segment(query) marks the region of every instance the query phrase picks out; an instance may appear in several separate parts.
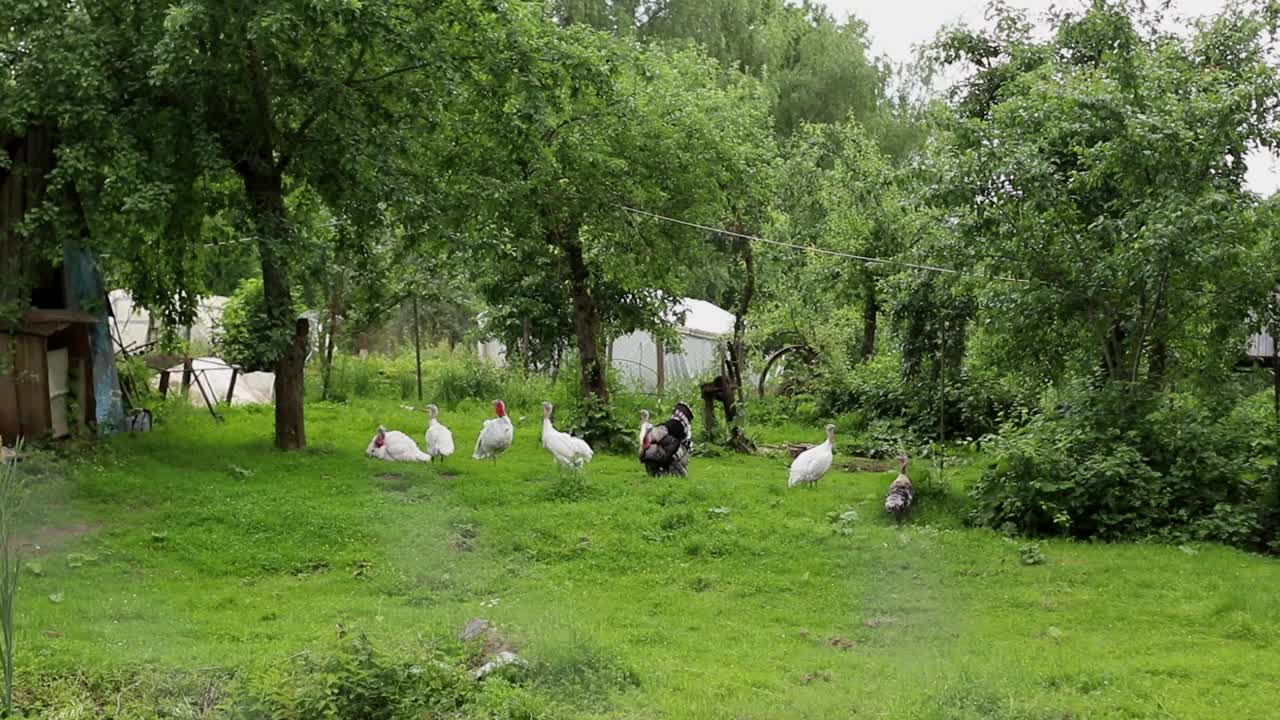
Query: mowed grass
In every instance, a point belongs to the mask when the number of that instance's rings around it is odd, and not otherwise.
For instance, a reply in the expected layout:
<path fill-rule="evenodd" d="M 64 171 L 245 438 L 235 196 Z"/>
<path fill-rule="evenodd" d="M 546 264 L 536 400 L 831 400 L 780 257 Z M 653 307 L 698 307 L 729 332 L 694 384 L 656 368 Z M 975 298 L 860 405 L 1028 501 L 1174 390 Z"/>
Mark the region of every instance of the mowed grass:
<path fill-rule="evenodd" d="M 470 447 L 488 408 L 479 404 L 441 413 L 460 449 L 445 465 L 402 465 L 369 460 L 363 451 L 379 422 L 421 438 L 426 416 L 390 403 L 308 406 L 309 450 L 287 455 L 270 449 L 271 410 L 232 410 L 223 425 L 198 412 L 176 414 L 150 434 L 116 438 L 73 459 L 65 481 L 37 480 L 28 509 L 45 545 L 31 557 L 40 574 L 24 573 L 18 610 L 18 674 L 114 670 L 138 674 L 180 671 L 221 677 L 327 644 L 340 632 L 364 632 L 385 650 L 454 635 L 467 619 L 483 616 L 501 625 L 540 667 L 539 686 L 572 716 L 612 718 L 1274 718 L 1280 690 L 1280 562 L 1214 546 L 1177 547 L 1042 542 L 1043 565 L 1022 565 L 1019 540 L 963 527 L 945 502 L 924 503 L 914 521 L 899 528 L 883 517 L 880 500 L 893 475 L 832 472 L 815 489 L 786 489 L 787 458 L 695 457 L 689 479 L 649 479 L 632 457 L 597 456 L 582 480 L 559 473 L 539 445 L 540 409 L 518 406 L 515 448 L 495 464 L 470 460 Z M 978 470 L 962 467 L 953 476 L 958 484 Z M 817 427 L 795 441 L 820 440 Z M 831 519 L 852 509 L 856 520 Z"/>

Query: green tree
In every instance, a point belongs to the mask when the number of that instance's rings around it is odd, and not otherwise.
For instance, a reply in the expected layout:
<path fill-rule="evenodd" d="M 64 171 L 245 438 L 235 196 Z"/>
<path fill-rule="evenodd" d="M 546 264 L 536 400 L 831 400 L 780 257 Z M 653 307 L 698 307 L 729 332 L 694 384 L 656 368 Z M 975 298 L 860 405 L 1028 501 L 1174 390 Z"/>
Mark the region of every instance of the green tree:
<path fill-rule="evenodd" d="M 850 256 L 891 260 L 901 251 L 912 217 L 886 157 L 856 121 L 833 125 L 811 125 L 801 129 L 784 148 L 784 158 L 779 168 L 778 190 L 769 235 L 775 239 L 841 253 L 846 256 L 772 251 L 766 295 L 771 308 L 770 316 L 759 332 L 774 335 L 774 344 L 784 344 L 799 340 L 839 366 L 849 359 L 865 362 L 876 353 L 884 302 L 881 286 L 896 270 L 894 265 L 858 260 Z M 860 328 L 860 338 L 851 337 L 848 328 Z"/>
<path fill-rule="evenodd" d="M 805 123 L 835 123 L 852 116 L 871 126 L 888 128 L 893 122 L 884 103 L 888 70 L 867 56 L 870 44 L 865 23 L 855 18 L 837 21 L 822 3 L 807 0 L 795 5 L 779 0 L 554 0 L 553 14 L 564 23 L 581 23 L 625 37 L 675 45 L 695 45 L 715 59 L 727 70 L 755 77 L 764 84 L 778 137 L 787 137 Z"/>
<path fill-rule="evenodd" d="M 947 61 L 965 62 L 972 72 L 955 97 L 954 114 L 936 146 L 933 193 L 943 202 L 956 231 L 931 248 L 941 257 L 989 276 L 1012 276 L 1026 282 L 989 281 L 978 286 L 984 315 L 991 320 L 1003 360 L 1044 368 L 1054 376 L 1100 368 L 1108 379 L 1163 388 L 1175 370 L 1185 377 L 1213 380 L 1233 364 L 1247 327 L 1243 320 L 1264 301 L 1275 279 L 1265 274 L 1264 242 L 1271 219 L 1244 185 L 1246 152 L 1276 140 L 1275 98 L 1280 95 L 1280 74 L 1267 60 L 1270 49 L 1268 15 L 1236 8 L 1198 24 L 1186 38 L 1162 31 L 1134 5 L 1100 0 L 1082 12 L 1057 15 L 1050 39 L 1036 40 L 1022 17 L 1003 9 L 990 32 L 954 32 L 940 47 Z"/>
<path fill-rule="evenodd" d="M 492 201 L 472 225 L 483 237 L 471 244 L 479 286 L 491 305 L 512 305 L 518 291 L 527 290 L 525 310 L 533 298 L 554 300 L 560 322 L 572 327 L 584 393 L 608 401 L 603 344 L 608 338 L 636 328 L 659 328 L 691 277 L 691 266 L 707 253 L 704 233 L 627 213 L 622 206 L 642 207 L 675 217 L 712 222 L 724 216 L 726 189 L 742 169 L 743 148 L 768 143 L 767 119 L 753 83 L 719 84 L 718 69 L 696 53 L 641 49 L 579 26 L 562 29 L 549 25 L 531 36 L 517 85 L 480 90 L 497 94 L 503 102 L 472 102 L 478 114 L 467 123 L 475 135 L 486 139 L 467 148 L 491 164 L 476 182 L 492 189 Z"/>
<path fill-rule="evenodd" d="M 371 232 L 394 218 L 425 218 L 431 179 L 431 146 L 449 115 L 442 108 L 479 60 L 503 56 L 495 47 L 523 10 L 471 0 L 344 4 L 191 0 L 177 4 L 111 0 L 92 4 L 9 3 L 0 16 L 5 67 L 0 125 L 7 137 L 50 127 L 60 148 L 55 179 L 82 201 L 65 205 L 82 209 L 96 246 L 144 259 L 130 265 L 130 285 L 142 302 L 188 318 L 194 305 L 191 246 L 221 199 L 242 209 L 258 255 L 272 336 L 284 339 L 276 351 L 276 445 L 285 449 L 305 446 L 302 377 L 308 326 L 293 314 L 298 254 L 305 246 L 290 220 L 286 196 L 300 187 L 312 187 L 335 213 Z M 221 192 L 229 180 L 239 187 L 233 198 Z"/>

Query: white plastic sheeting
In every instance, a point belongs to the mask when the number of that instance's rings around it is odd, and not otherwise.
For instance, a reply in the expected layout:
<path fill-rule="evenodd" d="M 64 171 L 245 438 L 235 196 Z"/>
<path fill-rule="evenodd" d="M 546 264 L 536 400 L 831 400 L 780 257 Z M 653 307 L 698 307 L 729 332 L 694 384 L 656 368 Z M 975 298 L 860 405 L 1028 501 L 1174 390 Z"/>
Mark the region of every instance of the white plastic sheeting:
<path fill-rule="evenodd" d="M 709 302 L 685 297 L 680 305 L 670 310 L 668 320 L 674 322 L 680 314 L 685 315 L 677 331 L 682 342 L 679 352 L 667 347 L 664 353 L 667 383 L 709 378 L 719 372 L 719 345 L 733 332 L 734 318 L 733 314 Z M 627 387 L 644 392 L 655 390 L 657 382 L 657 343 L 648 332 L 638 331 L 615 339 L 612 346 L 613 365 Z M 501 343 L 493 340 L 477 344 L 477 352 L 480 358 L 502 366 L 506 361 L 506 347 Z"/>
<path fill-rule="evenodd" d="M 109 297 L 114 320 L 111 324 L 111 331 L 114 338 L 125 347 L 130 349 L 142 346 L 147 342 L 150 316 L 145 308 L 134 305 L 130 293 L 125 290 L 118 289 L 110 292 Z M 195 320 L 190 328 L 190 338 L 193 343 L 204 344 L 211 344 L 213 335 L 220 323 L 228 298 L 223 296 L 209 296 L 199 301 Z M 180 333 L 185 335 L 185 327 Z"/>
<path fill-rule="evenodd" d="M 233 370 L 225 361 L 215 357 L 192 358 L 193 375 L 198 376 L 212 402 L 221 403 L 226 401 Z M 268 372 L 240 373 L 236 379 L 232 405 L 270 404 L 274 402 L 274 374 Z M 184 367 L 179 364 L 168 369 L 170 391 L 180 392 Z M 194 377 L 188 391 L 188 398 L 193 405 L 204 406 L 204 399 Z M 160 380 L 158 375 L 154 384 L 158 387 Z"/>

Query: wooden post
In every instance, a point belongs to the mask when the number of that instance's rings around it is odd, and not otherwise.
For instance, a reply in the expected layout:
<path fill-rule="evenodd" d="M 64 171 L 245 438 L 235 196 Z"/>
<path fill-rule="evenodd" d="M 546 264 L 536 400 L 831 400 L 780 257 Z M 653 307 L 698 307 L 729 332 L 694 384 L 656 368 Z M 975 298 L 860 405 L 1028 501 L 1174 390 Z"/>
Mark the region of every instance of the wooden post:
<path fill-rule="evenodd" d="M 531 357 L 531 319 L 526 315 L 522 320 L 521 356 L 523 369 L 526 374 L 530 372 L 532 368 Z"/>
<path fill-rule="evenodd" d="M 422 374 L 421 351 L 419 328 L 419 319 L 418 298 L 415 292 L 413 299 L 413 333 L 415 345 L 416 376 L 417 388 L 417 396 L 420 403 L 423 399 Z"/>
<path fill-rule="evenodd" d="M 188 355 L 183 362 L 183 372 L 181 380 L 181 389 L 183 398 L 187 397 L 188 392 L 191 382 L 193 371 L 192 360 Z"/>
<path fill-rule="evenodd" d="M 170 372 L 168 369 L 164 369 L 161 374 L 159 389 L 162 398 L 167 398 L 167 393 L 169 389 L 170 381 Z"/>
<path fill-rule="evenodd" d="M 1280 434 L 1280 319 L 1272 324 L 1271 337 L 1273 348 L 1272 357 L 1273 363 L 1272 367 L 1274 391 L 1274 409 L 1277 428 L 1277 433 Z M 1277 308 L 1277 315 L 1280 315 L 1280 308 Z M 1280 304 L 1280 298 L 1276 301 Z"/>
<path fill-rule="evenodd" d="M 666 375 L 664 345 L 661 339 L 655 339 L 656 361 L 655 367 L 656 373 L 656 390 L 659 397 L 663 397 L 665 393 Z"/>
<path fill-rule="evenodd" d="M 232 373 L 225 402 L 229 405 L 232 404 L 236 383 L 239 371 L 239 367 L 232 367 Z"/>
<path fill-rule="evenodd" d="M 717 431 L 717 423 L 715 411 L 715 398 L 708 395 L 704 395 L 704 426 L 707 437 L 715 438 Z"/>

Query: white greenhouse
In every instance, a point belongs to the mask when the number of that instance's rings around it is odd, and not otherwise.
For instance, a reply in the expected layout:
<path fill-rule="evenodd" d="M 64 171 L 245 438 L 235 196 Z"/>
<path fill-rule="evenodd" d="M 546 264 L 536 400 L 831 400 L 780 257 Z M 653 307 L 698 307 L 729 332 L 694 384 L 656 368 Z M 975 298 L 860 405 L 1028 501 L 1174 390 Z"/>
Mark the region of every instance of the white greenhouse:
<path fill-rule="evenodd" d="M 733 314 L 709 302 L 685 297 L 671 319 L 683 312 L 685 317 L 677 329 L 681 346 L 679 350 L 664 348 L 647 331 L 638 331 L 616 338 L 610 350 L 613 365 L 627 387 L 644 392 L 655 391 L 660 381 L 667 383 L 708 379 L 720 373 L 720 346 L 733 332 L 734 318 Z M 498 364 L 505 364 L 505 346 L 496 340 L 477 344 L 480 357 Z"/>

